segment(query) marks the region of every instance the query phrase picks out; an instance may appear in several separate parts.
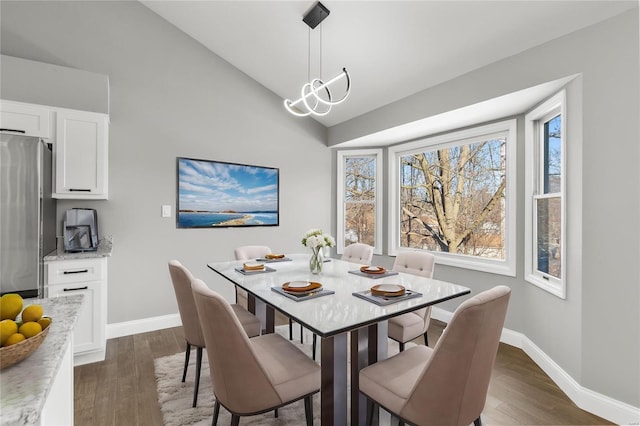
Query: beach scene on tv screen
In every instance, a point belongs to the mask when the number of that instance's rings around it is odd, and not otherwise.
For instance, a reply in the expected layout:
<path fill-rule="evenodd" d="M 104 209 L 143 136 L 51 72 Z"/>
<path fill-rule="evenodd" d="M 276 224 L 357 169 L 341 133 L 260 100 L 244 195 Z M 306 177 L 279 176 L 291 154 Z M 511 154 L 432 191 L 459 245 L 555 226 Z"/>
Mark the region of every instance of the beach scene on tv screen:
<path fill-rule="evenodd" d="M 278 225 L 278 169 L 213 161 L 178 158 L 178 227 L 188 228 L 193 227 L 262 226 Z"/>

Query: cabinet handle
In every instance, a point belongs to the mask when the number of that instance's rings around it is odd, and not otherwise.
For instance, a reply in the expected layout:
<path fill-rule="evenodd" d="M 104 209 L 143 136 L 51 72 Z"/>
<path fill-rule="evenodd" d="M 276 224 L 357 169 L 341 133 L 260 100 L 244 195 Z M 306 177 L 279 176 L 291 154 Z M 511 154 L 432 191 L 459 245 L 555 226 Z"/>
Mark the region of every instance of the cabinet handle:
<path fill-rule="evenodd" d="M 65 271 L 62 273 L 66 275 L 69 274 L 87 273 L 90 271 L 88 269 L 85 269 L 81 270 L 69 271 Z"/>
<path fill-rule="evenodd" d="M 4 128 L 0 128 L 0 131 L 5 131 L 18 133 L 25 134 L 26 132 L 25 130 L 13 129 Z"/>
<path fill-rule="evenodd" d="M 85 287 L 73 288 L 65 288 L 62 290 L 66 292 L 68 291 L 72 291 L 87 290 L 88 288 L 88 286 L 83 286 Z"/>
<path fill-rule="evenodd" d="M 91 189 L 84 189 L 70 188 L 69 191 L 74 192 L 91 192 Z"/>

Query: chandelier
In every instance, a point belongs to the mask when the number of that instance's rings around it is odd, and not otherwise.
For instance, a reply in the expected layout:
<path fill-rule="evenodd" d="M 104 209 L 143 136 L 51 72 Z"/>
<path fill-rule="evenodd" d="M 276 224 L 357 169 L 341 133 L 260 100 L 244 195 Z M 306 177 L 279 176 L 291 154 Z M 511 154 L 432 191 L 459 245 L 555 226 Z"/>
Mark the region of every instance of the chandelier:
<path fill-rule="evenodd" d="M 296 116 L 303 117 L 311 115 L 319 116 L 323 116 L 328 114 L 333 106 L 342 103 L 348 96 L 351 89 L 351 80 L 347 69 L 343 68 L 341 72 L 333 78 L 325 82 L 320 78 L 310 79 L 310 61 L 311 39 L 310 34 L 312 29 L 314 29 L 329 15 L 330 11 L 322 3 L 318 2 L 304 15 L 303 20 L 309 27 L 309 45 L 308 78 L 310 81 L 303 85 L 300 94 L 300 98 L 294 101 L 287 99 L 284 100 L 284 106 L 290 113 Z M 330 86 L 342 79 L 346 79 L 346 89 L 344 95 L 338 99 L 333 97 Z M 320 69 L 321 65 L 322 53 L 320 49 Z M 322 43 L 322 37 L 319 42 Z"/>

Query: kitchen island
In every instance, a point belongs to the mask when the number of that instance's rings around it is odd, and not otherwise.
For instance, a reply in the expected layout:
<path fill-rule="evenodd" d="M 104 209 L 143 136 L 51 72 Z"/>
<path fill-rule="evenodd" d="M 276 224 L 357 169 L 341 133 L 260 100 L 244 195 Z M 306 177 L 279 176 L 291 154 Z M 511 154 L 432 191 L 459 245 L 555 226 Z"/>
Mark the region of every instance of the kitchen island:
<path fill-rule="evenodd" d="M 83 300 L 82 294 L 73 296 L 43 299 L 25 299 L 24 306 L 39 304 L 43 307 L 44 314 L 52 318 L 51 328 L 47 336 L 37 350 L 24 360 L 0 371 L 0 425 L 73 425 L 73 332 Z"/>

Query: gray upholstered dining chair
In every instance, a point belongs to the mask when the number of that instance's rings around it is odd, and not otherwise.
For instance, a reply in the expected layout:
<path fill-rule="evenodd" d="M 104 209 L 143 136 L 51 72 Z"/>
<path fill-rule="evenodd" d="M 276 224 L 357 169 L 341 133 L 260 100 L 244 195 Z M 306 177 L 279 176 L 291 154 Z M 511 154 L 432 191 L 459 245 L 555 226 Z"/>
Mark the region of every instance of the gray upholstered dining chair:
<path fill-rule="evenodd" d="M 370 265 L 373 257 L 374 248 L 368 244 L 360 243 L 354 243 L 345 247 L 341 259 L 347 261 L 354 263 L 358 263 L 362 265 Z"/>
<path fill-rule="evenodd" d="M 248 245 L 246 246 L 241 246 L 234 249 L 234 255 L 236 260 L 247 260 L 259 258 L 263 258 L 268 254 L 272 253 L 271 249 L 267 246 L 257 245 Z M 236 303 L 240 303 L 242 299 L 246 302 L 240 304 L 247 308 L 246 301 L 248 296 L 245 290 L 236 287 Z M 288 319 L 289 325 L 289 339 L 293 341 L 293 322 L 291 318 Z M 303 342 L 303 328 L 300 324 L 300 338 L 302 344 Z"/>
<path fill-rule="evenodd" d="M 404 351 L 404 344 L 422 335 L 424 336 L 425 345 L 428 346 L 428 342 L 427 331 L 429 326 L 431 314 L 431 307 L 426 307 L 388 319 L 388 336 L 399 343 L 400 351 Z M 433 254 L 422 251 L 408 251 L 398 253 L 392 268 L 394 271 L 432 278 L 435 265 L 435 258 Z"/>
<path fill-rule="evenodd" d="M 213 416 L 213 425 L 216 425 L 221 404 L 232 414 L 231 425 L 238 425 L 240 416 L 260 414 L 303 399 L 307 426 L 313 425 L 312 395 L 320 391 L 320 367 L 290 342 L 278 334 L 272 333 L 263 335 L 250 339 L 242 331 L 241 325 L 227 301 L 217 293 L 209 289 L 203 281 L 196 279 L 192 281 L 192 289 L 201 323 L 205 340 L 210 367 L 210 374 L 216 399 Z"/>
<path fill-rule="evenodd" d="M 176 297 L 186 343 L 185 361 L 183 371 L 182 382 L 185 382 L 191 350 L 191 346 L 196 347 L 196 372 L 193 402 L 192 406 L 195 407 L 197 404 L 202 358 L 202 353 L 205 343 L 191 288 L 191 282 L 194 278 L 190 271 L 177 260 L 171 260 L 169 263 L 169 270 L 174 290 Z M 261 325 L 259 319 L 238 305 L 233 305 L 232 310 L 238 318 L 248 337 L 253 337 L 259 335 L 261 330 Z"/>
<path fill-rule="evenodd" d="M 236 260 L 247 260 L 259 258 L 262 258 L 266 255 L 272 253 L 271 249 L 267 246 L 257 245 L 248 245 L 246 246 L 241 246 L 234 249 L 234 255 Z"/>
<path fill-rule="evenodd" d="M 477 426 L 481 425 L 481 414 L 484 408 L 490 380 L 506 315 L 511 289 L 505 286 L 498 286 L 464 301 L 458 308 L 433 349 L 425 346 L 412 347 L 389 358 L 362 369 L 359 374 L 359 391 L 372 401 L 367 414 L 367 424 L 371 425 L 374 409 L 378 405 L 400 418 L 400 422 L 407 422 L 413 425 L 466 426 L 473 422 Z"/>
<path fill-rule="evenodd" d="M 352 263 L 356 263 L 362 265 L 370 265 L 373 257 L 374 248 L 368 244 L 360 243 L 354 243 L 346 247 L 345 246 L 341 259 Z M 316 357 L 317 339 L 317 335 L 314 333 L 312 337 L 312 357 L 315 361 Z"/>
<path fill-rule="evenodd" d="M 271 249 L 267 246 L 257 245 L 248 245 L 246 246 L 241 246 L 234 249 L 234 255 L 236 260 L 254 260 L 257 258 L 262 258 L 266 255 L 271 253 Z M 247 295 L 246 291 L 236 287 L 236 302 L 246 308 L 247 308 Z"/>
<path fill-rule="evenodd" d="M 341 259 L 346 261 L 363 265 L 371 265 L 374 249 L 372 246 L 362 243 L 354 243 L 346 247 L 345 246 Z M 312 357 L 315 361 L 316 357 L 317 335 L 313 333 L 312 340 Z"/>

